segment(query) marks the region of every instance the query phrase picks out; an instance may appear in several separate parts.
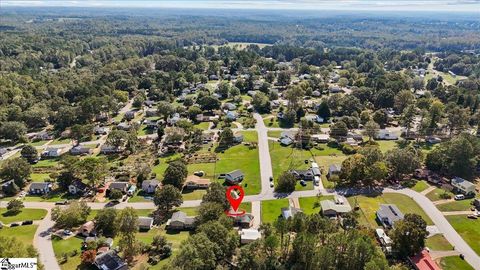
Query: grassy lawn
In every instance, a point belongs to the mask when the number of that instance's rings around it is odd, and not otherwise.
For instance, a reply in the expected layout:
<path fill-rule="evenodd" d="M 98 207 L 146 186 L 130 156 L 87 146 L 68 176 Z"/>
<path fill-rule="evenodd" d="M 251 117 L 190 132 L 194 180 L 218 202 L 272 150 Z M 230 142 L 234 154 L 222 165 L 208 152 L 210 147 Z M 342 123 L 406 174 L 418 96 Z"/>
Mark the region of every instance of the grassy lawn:
<path fill-rule="evenodd" d="M 31 166 L 34 168 L 43 167 L 55 167 L 59 165 L 60 158 L 52 158 L 50 159 L 42 159 L 37 163 Z"/>
<path fill-rule="evenodd" d="M 308 169 L 311 164 L 307 164 L 303 161 L 308 160 L 313 158 L 311 153 L 307 150 L 299 149 L 291 147 L 286 147 L 282 146 L 277 142 L 269 141 L 269 147 L 272 164 L 272 167 L 274 179 L 277 179 L 279 175 L 285 171 L 293 169 Z"/>
<path fill-rule="evenodd" d="M 27 225 L 25 226 L 20 226 L 11 228 L 9 227 L 5 227 L 2 229 L 0 229 L 0 236 L 14 237 L 18 239 L 20 241 L 27 245 L 33 244 L 33 242 L 34 236 L 38 226 L 36 225 Z"/>
<path fill-rule="evenodd" d="M 426 189 L 431 186 L 425 181 L 423 180 L 419 181 L 417 181 L 413 187 L 410 188 L 414 190 L 416 190 L 414 191 L 420 192 Z"/>
<path fill-rule="evenodd" d="M 156 132 L 155 129 L 148 129 L 146 125 L 141 125 L 139 129 L 137 134 L 138 136 L 142 136 L 146 135 L 153 134 Z"/>
<path fill-rule="evenodd" d="M 153 200 L 146 199 L 145 196 L 153 198 L 154 194 L 149 194 L 145 193 L 141 190 L 139 190 L 139 191 L 135 193 L 135 195 L 129 198 L 128 202 L 150 202 Z"/>
<path fill-rule="evenodd" d="M 480 220 L 473 220 L 469 219 L 464 215 L 457 215 L 453 216 L 446 216 L 447 219 L 454 228 L 470 246 L 477 254 L 480 254 L 480 229 L 479 231 L 480 224 Z"/>
<path fill-rule="evenodd" d="M 34 182 L 43 182 L 48 179 L 49 179 L 49 174 L 41 173 L 32 173 L 30 176 L 31 180 Z"/>
<path fill-rule="evenodd" d="M 52 237 L 52 244 L 56 258 L 60 262 L 63 254 L 66 253 L 68 257 L 67 261 L 63 263 L 59 263 L 61 270 L 78 269 L 83 269 L 82 267 L 78 267 L 81 263 L 81 246 L 83 239 L 79 237 L 72 237 L 64 240 L 59 237 Z M 76 256 L 72 256 L 74 251 L 78 251 L 77 252 Z"/>
<path fill-rule="evenodd" d="M 48 145 L 60 145 L 67 144 L 71 143 L 71 139 L 67 138 L 68 139 L 62 139 L 58 138 L 54 140 Z"/>
<path fill-rule="evenodd" d="M 47 213 L 48 212 L 44 209 L 37 209 L 23 208 L 20 212 L 15 215 L 9 215 L 6 208 L 0 208 L 0 221 L 4 223 L 4 224 L 8 224 L 14 222 L 29 220 L 40 220 L 44 218 Z"/>
<path fill-rule="evenodd" d="M 321 196 L 317 197 L 303 197 L 299 198 L 299 202 L 301 208 L 305 214 L 315 214 L 321 212 L 320 201 L 324 200 L 333 199 L 333 196 Z"/>
<path fill-rule="evenodd" d="M 276 131 L 267 131 L 268 138 L 269 137 L 271 137 L 280 138 L 282 131 L 278 130 L 274 130 Z"/>
<path fill-rule="evenodd" d="M 261 211 L 262 221 L 263 223 L 274 222 L 281 214 L 281 208 L 288 207 L 289 205 L 289 199 L 275 199 L 277 200 L 273 200 L 263 201 L 261 203 Z"/>
<path fill-rule="evenodd" d="M 50 192 L 47 197 L 36 195 L 28 195 L 24 197 L 24 201 L 27 202 L 54 202 L 62 200 L 76 200 L 80 198 L 80 196 L 74 195 L 72 195 L 67 192 L 59 191 L 60 190 L 55 190 L 51 192 Z"/>
<path fill-rule="evenodd" d="M 447 257 L 444 257 L 440 259 L 440 267 L 444 270 L 458 270 L 460 269 L 465 270 L 471 270 L 475 269 L 473 268 L 464 260 L 463 260 L 458 256 L 451 256 Z"/>
<path fill-rule="evenodd" d="M 217 157 L 218 161 L 215 163 L 205 163 L 189 164 L 188 167 L 189 175 L 196 171 L 202 170 L 207 174 L 203 177 L 210 179 L 212 181 L 217 181 L 223 183 L 223 179 L 217 179 L 219 174 L 223 173 L 227 173 L 234 170 L 239 169 L 244 173 L 245 177 L 241 184 L 244 189 L 246 195 L 258 194 L 261 188 L 259 163 L 258 148 L 252 149 L 244 145 L 236 145 L 224 151 L 224 153 L 217 153 Z M 251 135 L 244 132 L 245 140 L 252 139 Z"/>
<path fill-rule="evenodd" d="M 170 161 L 173 161 L 181 157 L 180 154 L 173 154 L 159 159 L 160 163 L 152 168 L 152 170 L 156 175 L 158 179 L 162 179 L 163 175 L 163 174 L 167 168 Z"/>
<path fill-rule="evenodd" d="M 438 234 L 431 237 L 427 238 L 426 242 L 426 246 L 432 250 L 439 251 L 448 250 L 452 250 L 453 247 L 452 246 L 444 236 L 440 234 Z"/>
<path fill-rule="evenodd" d="M 206 190 L 183 190 L 182 192 L 182 196 L 184 201 L 189 200 L 200 200 L 202 199 L 204 194 L 206 194 Z"/>
<path fill-rule="evenodd" d="M 448 211 L 468 211 L 472 207 L 471 203 L 472 201 L 471 199 L 467 199 L 465 200 L 457 201 L 453 201 L 448 203 L 437 205 L 437 208 L 441 211 L 447 212 Z"/>
<path fill-rule="evenodd" d="M 398 145 L 397 142 L 392 140 L 393 141 L 383 140 L 379 140 L 374 142 L 378 143 L 380 150 L 384 153 L 395 148 Z"/>
<path fill-rule="evenodd" d="M 244 142 L 258 142 L 258 135 L 256 131 L 242 131 L 241 134 L 243 134 L 244 138 Z"/>
<path fill-rule="evenodd" d="M 28 143 L 28 145 L 35 146 L 42 146 L 49 141 L 35 141 L 37 142 L 32 142 Z"/>
<path fill-rule="evenodd" d="M 431 220 L 415 201 L 406 195 L 390 193 L 385 193 L 384 195 L 372 197 L 368 196 L 357 196 L 349 197 L 348 200 L 353 208 L 357 202 L 360 207 L 359 218 L 359 223 L 368 226 L 372 228 L 376 228 L 381 225 L 377 221 L 376 216 L 376 212 L 379 208 L 379 204 L 395 204 L 403 214 L 411 213 L 415 213 L 420 215 L 426 221 L 428 225 L 433 225 L 433 222 Z"/>
<path fill-rule="evenodd" d="M 453 199 L 454 194 L 446 190 L 440 188 L 436 188 L 430 192 L 426 194 L 426 197 L 430 199 L 431 201 L 435 201 L 442 200 L 441 195 L 445 193 L 449 194 Z"/>
<path fill-rule="evenodd" d="M 326 176 L 328 169 L 330 165 L 337 164 L 341 165 L 342 163 L 346 158 L 346 156 L 342 154 L 343 155 L 322 156 L 316 156 L 315 159 L 317 163 L 320 167 L 322 171 L 322 175 L 321 177 L 324 188 L 333 188 L 335 187 L 335 183 L 328 180 Z"/>
<path fill-rule="evenodd" d="M 210 123 L 211 122 L 201 122 L 199 123 L 194 125 L 195 128 L 203 130 L 208 130 Z"/>

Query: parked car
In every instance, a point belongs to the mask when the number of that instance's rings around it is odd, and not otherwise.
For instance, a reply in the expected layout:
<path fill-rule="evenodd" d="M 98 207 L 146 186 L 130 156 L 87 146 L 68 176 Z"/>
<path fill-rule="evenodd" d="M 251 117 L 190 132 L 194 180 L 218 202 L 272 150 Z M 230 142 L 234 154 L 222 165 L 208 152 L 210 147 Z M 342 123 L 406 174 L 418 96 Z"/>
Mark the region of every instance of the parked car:
<path fill-rule="evenodd" d="M 55 202 L 55 205 L 65 205 L 69 204 L 69 201 L 67 200 L 61 200 L 63 201 L 59 201 Z"/>
<path fill-rule="evenodd" d="M 120 201 L 118 200 L 113 200 L 109 202 L 104 206 L 108 207 L 112 207 L 120 203 Z"/>
<path fill-rule="evenodd" d="M 69 230 L 64 230 L 63 233 L 65 235 L 72 235 L 72 232 Z"/>
<path fill-rule="evenodd" d="M 273 176 L 270 176 L 269 179 L 271 183 L 273 180 Z"/>
<path fill-rule="evenodd" d="M 467 218 L 472 219 L 477 219 L 479 218 L 475 215 L 468 215 Z"/>
<path fill-rule="evenodd" d="M 466 197 L 462 194 L 458 194 L 454 196 L 454 199 L 457 200 L 464 200 L 465 198 Z"/>
<path fill-rule="evenodd" d="M 226 174 L 222 173 L 223 174 L 219 174 L 218 179 L 224 179 L 226 176 Z"/>
<path fill-rule="evenodd" d="M 301 180 L 300 183 L 304 188 L 307 184 L 304 180 Z"/>
<path fill-rule="evenodd" d="M 18 223 L 12 223 L 11 222 L 10 227 L 16 227 L 21 225 Z"/>
<path fill-rule="evenodd" d="M 274 188 L 272 187 L 274 187 L 274 183 L 272 182 L 270 182 L 270 187 Z"/>
<path fill-rule="evenodd" d="M 28 220 L 24 221 L 20 224 L 23 225 L 32 225 L 33 223 L 33 221 L 31 220 Z"/>
<path fill-rule="evenodd" d="M 205 175 L 205 172 L 203 171 L 197 171 L 193 173 L 195 174 L 194 175 L 201 177 Z"/>

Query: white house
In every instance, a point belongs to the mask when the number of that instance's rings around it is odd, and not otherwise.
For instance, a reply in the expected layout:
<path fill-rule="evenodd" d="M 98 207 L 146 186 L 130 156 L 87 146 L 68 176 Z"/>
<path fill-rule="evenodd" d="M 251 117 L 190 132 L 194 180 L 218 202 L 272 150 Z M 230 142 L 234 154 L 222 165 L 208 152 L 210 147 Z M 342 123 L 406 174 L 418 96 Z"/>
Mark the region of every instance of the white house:
<path fill-rule="evenodd" d="M 61 148 L 47 148 L 42 154 L 43 157 L 58 157 L 63 153 Z"/>
<path fill-rule="evenodd" d="M 261 238 L 261 233 L 256 229 L 243 229 L 239 232 L 241 240 L 241 244 L 247 244 Z"/>
<path fill-rule="evenodd" d="M 458 191 L 464 194 L 475 194 L 475 184 L 472 183 L 464 179 L 459 177 L 456 177 L 451 180 L 451 185 Z"/>
<path fill-rule="evenodd" d="M 375 137 L 375 139 L 382 140 L 398 140 L 398 135 L 394 134 L 393 132 L 386 129 L 382 129 L 378 131 Z"/>

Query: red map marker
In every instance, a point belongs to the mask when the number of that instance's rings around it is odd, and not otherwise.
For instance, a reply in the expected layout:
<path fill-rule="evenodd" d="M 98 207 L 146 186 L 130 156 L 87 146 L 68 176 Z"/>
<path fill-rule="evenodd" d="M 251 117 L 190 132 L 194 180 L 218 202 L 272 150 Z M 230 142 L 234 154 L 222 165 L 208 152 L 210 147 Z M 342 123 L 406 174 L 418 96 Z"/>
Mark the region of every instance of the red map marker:
<path fill-rule="evenodd" d="M 244 191 L 242 188 L 242 187 L 235 185 L 236 186 L 231 186 L 227 189 L 226 193 L 226 197 L 234 211 L 236 212 L 238 209 L 244 197 Z M 232 194 L 234 190 L 238 191 L 232 195 Z"/>

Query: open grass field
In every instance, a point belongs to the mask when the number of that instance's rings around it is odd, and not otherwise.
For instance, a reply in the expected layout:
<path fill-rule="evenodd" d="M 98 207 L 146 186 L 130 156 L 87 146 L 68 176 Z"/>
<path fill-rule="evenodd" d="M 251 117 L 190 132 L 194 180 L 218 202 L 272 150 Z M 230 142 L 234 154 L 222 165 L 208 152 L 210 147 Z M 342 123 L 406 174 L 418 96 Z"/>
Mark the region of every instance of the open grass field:
<path fill-rule="evenodd" d="M 8 213 L 6 208 L 0 208 L 0 221 L 5 224 L 9 224 L 9 223 L 22 221 L 29 220 L 40 220 L 44 218 L 47 213 L 48 212 L 44 209 L 36 209 L 24 208 L 18 213 L 14 215 L 11 215 Z"/>
<path fill-rule="evenodd" d="M 87 269 L 89 268 L 78 267 L 81 263 L 81 246 L 83 239 L 79 237 L 72 237 L 64 240 L 59 237 L 52 237 L 52 245 L 54 250 L 55 256 L 59 262 L 60 267 L 62 270 L 77 269 Z M 67 254 L 68 260 L 60 264 L 63 254 Z M 76 251 L 76 256 L 72 253 Z"/>
<path fill-rule="evenodd" d="M 430 192 L 426 194 L 426 197 L 430 199 L 431 201 L 435 201 L 442 200 L 442 194 L 446 194 L 445 193 L 449 195 L 453 198 L 454 194 L 446 190 L 440 188 L 436 188 Z"/>
<path fill-rule="evenodd" d="M 445 237 L 441 234 L 438 234 L 431 237 L 427 238 L 426 242 L 426 246 L 432 250 L 439 251 L 453 250 L 452 249 L 453 247 L 452 246 Z"/>
<path fill-rule="evenodd" d="M 333 199 L 333 196 L 317 196 L 315 197 L 303 197 L 299 198 L 299 202 L 301 208 L 305 214 L 315 214 L 321 212 L 320 201 L 324 200 Z"/>
<path fill-rule="evenodd" d="M 11 228 L 9 227 L 5 227 L 1 229 L 0 230 L 0 236 L 13 237 L 17 238 L 20 241 L 26 245 L 30 245 L 31 243 L 33 246 L 33 242 L 34 236 L 38 226 L 36 225 L 27 225 L 25 226 L 20 226 Z"/>
<path fill-rule="evenodd" d="M 281 214 L 281 208 L 288 207 L 289 205 L 289 200 L 287 199 L 275 199 L 277 200 L 273 200 L 263 201 L 261 203 L 261 209 L 262 223 L 269 223 L 267 222 L 273 223 Z"/>
<path fill-rule="evenodd" d="M 62 139 L 58 138 L 54 140 L 48 145 L 58 145 L 69 144 L 71 143 L 71 139 Z"/>
<path fill-rule="evenodd" d="M 437 205 L 437 207 L 440 211 L 444 212 L 451 211 L 468 211 L 473 206 L 471 205 L 472 199 L 467 199 L 465 200 L 457 201 L 453 201 L 448 203 L 442 204 Z"/>
<path fill-rule="evenodd" d="M 398 145 L 396 141 L 380 140 L 374 142 L 378 143 L 380 150 L 384 153 L 395 148 Z"/>
<path fill-rule="evenodd" d="M 53 158 L 49 159 L 42 159 L 37 163 L 31 166 L 34 168 L 45 167 L 55 167 L 59 165 L 60 158 Z"/>
<path fill-rule="evenodd" d="M 201 123 L 194 125 L 194 127 L 202 130 L 207 130 L 209 128 L 210 122 L 201 122 Z"/>
<path fill-rule="evenodd" d="M 473 269 L 467 262 L 463 260 L 458 256 L 448 256 L 450 257 L 445 257 L 440 259 L 440 267 L 444 270 L 473 270 Z"/>
<path fill-rule="evenodd" d="M 182 191 L 182 196 L 184 201 L 189 200 L 201 200 L 206 193 L 206 190 L 204 189 L 200 190 L 200 189 L 198 190 L 186 190 Z"/>
<path fill-rule="evenodd" d="M 50 178 L 49 175 L 50 174 L 42 173 L 33 173 L 30 175 L 30 179 L 34 182 L 43 182 L 48 179 Z"/>
<path fill-rule="evenodd" d="M 480 220 L 475 220 L 469 219 L 464 215 L 456 215 L 454 216 L 446 216 L 447 219 L 454 228 L 470 246 L 477 254 L 480 254 Z"/>
<path fill-rule="evenodd" d="M 282 131 L 280 130 L 269 130 L 271 131 L 267 131 L 268 138 L 269 137 L 280 138 Z"/>
<path fill-rule="evenodd" d="M 386 193 L 380 196 L 357 196 L 349 197 L 348 200 L 353 208 L 358 202 L 360 208 L 359 217 L 359 223 L 368 226 L 372 228 L 376 228 L 380 226 L 376 218 L 376 212 L 379 208 L 379 204 L 395 204 L 403 214 L 411 213 L 415 213 L 420 215 L 427 223 L 427 225 L 433 225 L 433 222 L 431 220 L 415 201 L 413 201 L 410 197 L 400 194 Z"/>
<path fill-rule="evenodd" d="M 144 193 L 140 188 L 135 194 L 135 195 L 129 198 L 128 202 L 150 202 L 153 201 L 145 198 L 146 197 L 153 197 L 154 193 L 150 194 Z"/>
<path fill-rule="evenodd" d="M 410 188 L 418 192 L 421 192 L 431 186 L 425 181 L 423 180 L 419 181 L 417 181 L 413 187 Z"/>

